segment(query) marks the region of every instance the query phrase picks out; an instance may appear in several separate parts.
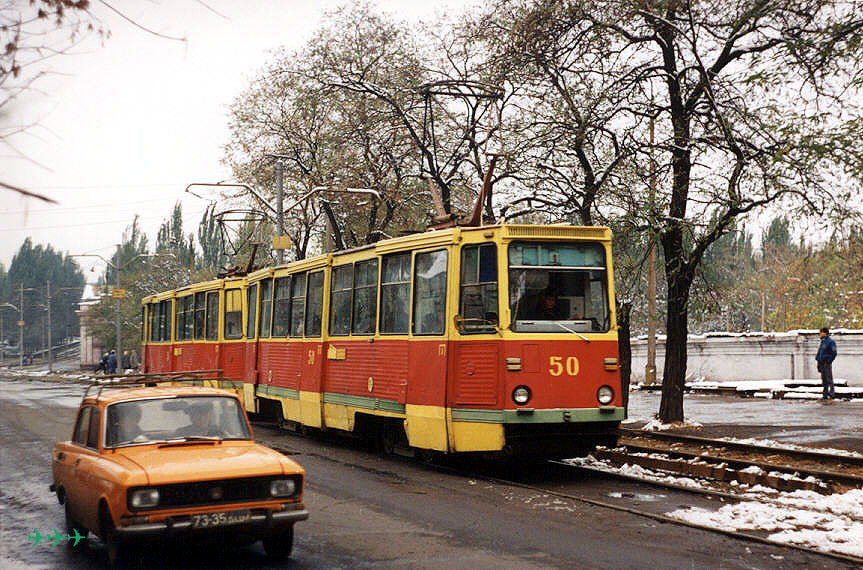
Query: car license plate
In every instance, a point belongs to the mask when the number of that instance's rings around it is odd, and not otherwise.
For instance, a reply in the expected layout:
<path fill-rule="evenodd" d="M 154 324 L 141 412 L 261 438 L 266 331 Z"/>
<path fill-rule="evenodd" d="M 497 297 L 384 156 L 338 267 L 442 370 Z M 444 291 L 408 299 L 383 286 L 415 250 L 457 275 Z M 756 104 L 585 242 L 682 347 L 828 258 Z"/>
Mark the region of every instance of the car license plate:
<path fill-rule="evenodd" d="M 232 525 L 245 523 L 250 520 L 251 514 L 249 510 L 242 510 L 238 511 L 218 512 L 192 515 L 192 528 L 198 529 Z"/>

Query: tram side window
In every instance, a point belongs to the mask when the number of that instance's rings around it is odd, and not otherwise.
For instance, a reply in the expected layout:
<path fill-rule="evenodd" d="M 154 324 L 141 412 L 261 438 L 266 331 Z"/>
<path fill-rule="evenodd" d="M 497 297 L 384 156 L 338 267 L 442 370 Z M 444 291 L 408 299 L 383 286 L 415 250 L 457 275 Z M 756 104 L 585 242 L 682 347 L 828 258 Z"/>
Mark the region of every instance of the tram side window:
<path fill-rule="evenodd" d="M 177 340 L 188 340 L 193 338 L 193 333 L 194 305 L 193 307 L 194 298 L 193 294 L 188 296 L 182 297 L 177 305 L 177 309 L 178 317 L 176 322 L 177 326 Z"/>
<path fill-rule="evenodd" d="M 321 328 L 323 304 L 323 291 L 324 275 L 323 271 L 319 271 L 309 274 L 308 281 L 307 310 L 306 309 L 305 337 L 317 337 L 321 335 Z"/>
<path fill-rule="evenodd" d="M 261 304 L 259 326 L 259 338 L 270 338 L 271 322 L 272 294 L 273 279 L 268 279 L 261 282 Z"/>
<path fill-rule="evenodd" d="M 417 254 L 414 271 L 413 333 L 419 335 L 442 334 L 444 330 L 446 303 L 446 276 L 448 255 L 446 249 L 432 252 Z"/>
<path fill-rule="evenodd" d="M 177 331 L 176 338 L 178 340 L 182 340 L 184 337 L 184 316 L 182 310 L 182 299 L 178 299 L 178 300 L 174 307 L 175 312 L 173 316 L 175 330 Z"/>
<path fill-rule="evenodd" d="M 251 339 L 255 338 L 257 306 L 257 295 L 258 285 L 254 283 L 247 291 L 247 308 L 248 306 L 247 319 L 246 338 Z"/>
<path fill-rule="evenodd" d="M 380 330 L 382 334 L 407 334 L 409 330 L 410 286 L 411 257 L 409 253 L 384 256 L 382 263 Z"/>
<path fill-rule="evenodd" d="M 224 321 L 224 338 L 229 339 L 237 339 L 242 337 L 242 291 L 238 289 L 226 289 L 225 294 Z"/>
<path fill-rule="evenodd" d="M 355 268 L 352 315 L 352 334 L 374 334 L 377 306 L 378 259 L 374 259 L 356 263 Z"/>
<path fill-rule="evenodd" d="M 284 337 L 288 336 L 290 320 L 290 301 L 291 281 L 291 277 L 283 277 L 275 280 L 274 289 L 274 301 L 272 333 L 272 337 Z"/>
<path fill-rule="evenodd" d="M 158 341 L 171 341 L 172 305 L 171 300 L 164 300 L 159 303 L 158 316 Z"/>
<path fill-rule="evenodd" d="M 140 341 L 146 341 L 148 337 L 147 336 L 147 327 L 148 323 L 147 316 L 147 309 L 148 305 L 144 305 L 141 309 L 141 336 Z"/>
<path fill-rule="evenodd" d="M 158 330 L 157 326 L 154 326 L 157 322 L 155 317 L 157 312 L 158 305 L 155 303 L 150 303 L 147 305 L 148 337 L 151 342 L 157 341 L 157 336 Z"/>
<path fill-rule="evenodd" d="M 332 273 L 332 289 L 330 305 L 330 311 L 329 334 L 340 336 L 349 334 L 350 326 L 351 301 L 353 269 L 352 265 L 342 265 L 344 266 L 334 267 Z"/>
<path fill-rule="evenodd" d="M 218 340 L 219 292 L 217 291 L 207 293 L 206 297 L 207 301 L 206 310 L 206 338 L 209 340 Z"/>
<path fill-rule="evenodd" d="M 306 273 L 293 276 L 291 303 L 290 337 L 302 337 L 305 311 L 306 281 Z"/>
<path fill-rule="evenodd" d="M 498 281 L 496 248 L 494 244 L 467 245 L 462 249 L 461 270 L 460 299 L 459 314 L 466 320 L 462 333 L 488 331 L 498 324 Z"/>
<path fill-rule="evenodd" d="M 206 292 L 197 292 L 194 297 L 194 338 L 199 340 L 205 338 L 206 331 L 205 327 L 206 307 Z"/>

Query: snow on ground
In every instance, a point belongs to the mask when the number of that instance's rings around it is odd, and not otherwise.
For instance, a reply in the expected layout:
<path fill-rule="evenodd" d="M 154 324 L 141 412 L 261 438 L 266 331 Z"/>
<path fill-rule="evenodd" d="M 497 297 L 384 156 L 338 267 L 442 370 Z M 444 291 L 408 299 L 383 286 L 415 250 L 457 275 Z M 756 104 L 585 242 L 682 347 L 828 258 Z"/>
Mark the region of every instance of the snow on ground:
<path fill-rule="evenodd" d="M 770 533 L 767 538 L 779 542 L 804 546 L 863 558 L 863 490 L 855 489 L 842 494 L 824 496 L 810 491 L 797 491 L 793 493 L 777 493 L 768 503 L 757 500 L 723 506 L 715 511 L 701 508 L 681 509 L 670 512 L 667 516 L 697 524 L 733 531 L 758 531 Z"/>
<path fill-rule="evenodd" d="M 811 491 L 780 492 L 774 489 L 731 482 L 742 491 L 742 501 L 737 504 L 727 504 L 715 510 L 699 508 L 682 508 L 666 513 L 669 517 L 705 526 L 732 531 L 755 531 L 769 533 L 767 538 L 777 542 L 796 545 L 863 558 L 863 490 L 852 490 L 842 494 L 824 495 Z M 564 460 L 564 463 L 691 488 L 706 488 L 705 482 L 689 477 L 676 477 L 634 465 L 615 466 L 590 456 Z"/>
<path fill-rule="evenodd" d="M 666 424 L 657 419 L 653 419 L 643 426 L 642 429 L 646 431 L 660 431 L 683 428 L 703 427 L 700 423 L 684 418 L 684 422 L 674 422 Z M 629 423 L 628 421 L 623 423 Z"/>

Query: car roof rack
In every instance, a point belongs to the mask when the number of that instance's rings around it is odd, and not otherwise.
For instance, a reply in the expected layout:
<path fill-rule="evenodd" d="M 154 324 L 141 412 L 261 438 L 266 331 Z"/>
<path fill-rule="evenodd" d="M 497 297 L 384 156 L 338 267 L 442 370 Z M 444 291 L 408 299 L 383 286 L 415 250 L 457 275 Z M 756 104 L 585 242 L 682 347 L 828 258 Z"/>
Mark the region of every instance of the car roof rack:
<path fill-rule="evenodd" d="M 153 387 L 160 383 L 171 382 L 200 382 L 204 380 L 225 380 L 222 369 L 214 369 L 212 370 L 198 370 L 175 372 L 146 373 L 125 375 L 115 375 L 94 380 L 85 390 L 82 401 L 92 397 L 98 399 L 103 389 L 110 389 L 136 387 Z"/>

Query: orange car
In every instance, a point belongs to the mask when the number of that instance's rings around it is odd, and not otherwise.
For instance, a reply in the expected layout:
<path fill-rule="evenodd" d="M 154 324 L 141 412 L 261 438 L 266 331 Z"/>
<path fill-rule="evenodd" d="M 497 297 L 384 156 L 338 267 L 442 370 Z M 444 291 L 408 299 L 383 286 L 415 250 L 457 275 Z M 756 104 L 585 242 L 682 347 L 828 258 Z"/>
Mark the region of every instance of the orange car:
<path fill-rule="evenodd" d="M 112 387 L 103 385 L 89 387 L 82 400 L 71 441 L 56 443 L 53 454 L 53 490 L 65 508 L 67 532 L 94 533 L 105 542 L 110 560 L 114 562 L 131 543 L 155 539 L 213 539 L 249 543 L 261 538 L 268 556 L 275 558 L 289 556 L 292 549 L 294 523 L 309 517 L 302 501 L 304 472 L 301 466 L 276 451 L 255 443 L 241 401 L 233 394 L 219 389 L 185 386 L 155 387 Z"/>

